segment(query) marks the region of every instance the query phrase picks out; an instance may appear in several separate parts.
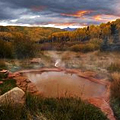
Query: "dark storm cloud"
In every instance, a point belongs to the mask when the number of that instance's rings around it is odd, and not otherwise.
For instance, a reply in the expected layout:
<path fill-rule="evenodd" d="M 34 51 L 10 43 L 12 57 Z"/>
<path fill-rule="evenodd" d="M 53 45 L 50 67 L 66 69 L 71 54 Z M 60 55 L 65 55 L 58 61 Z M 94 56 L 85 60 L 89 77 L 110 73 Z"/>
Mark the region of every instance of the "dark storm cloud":
<path fill-rule="evenodd" d="M 12 17 L 7 11 L 8 8 L 4 3 L 0 2 L 0 18 L 1 20 L 8 19 L 12 19 Z"/>
<path fill-rule="evenodd" d="M 23 14 L 29 13 L 27 12 L 29 11 L 25 8 L 21 8 L 23 9 L 19 8 L 11 3 L 6 2 L 2 2 L 2 0 L 0 0 L 0 20 L 13 19 L 17 18 Z"/>
<path fill-rule="evenodd" d="M 88 24 L 93 23 L 97 24 L 101 22 L 95 20 L 100 20 L 102 19 L 101 16 L 105 18 L 103 19 L 108 19 L 101 15 L 110 15 L 119 17 L 120 15 L 120 7 L 119 9 L 120 1 L 118 0 L 0 0 L 0 20 L 5 20 L 9 23 L 11 22 L 10 20 L 16 19 L 15 23 L 20 23 L 25 24 L 23 23 L 34 24 L 44 24 L 52 23 L 56 22 L 56 21 L 61 23 L 74 22 L 81 24 L 83 23 Z M 24 16 L 28 16 L 28 18 L 24 18 L 26 17 Z M 39 14 L 39 18 L 38 16 Z"/>
<path fill-rule="evenodd" d="M 87 10 L 85 9 L 92 10 L 105 10 L 107 12 L 113 12 L 115 7 L 116 3 L 120 1 L 118 0 L 111 0 L 113 1 L 107 0 L 69 0 L 69 1 L 67 0 L 1 0 L 4 4 L 4 1 L 5 1 L 6 5 L 7 5 L 14 8 L 27 8 L 29 9 L 33 7 L 39 7 L 43 6 L 47 8 L 45 9 L 49 9 L 47 10 L 50 11 L 60 13 L 65 13 L 74 12 L 80 10 Z"/>

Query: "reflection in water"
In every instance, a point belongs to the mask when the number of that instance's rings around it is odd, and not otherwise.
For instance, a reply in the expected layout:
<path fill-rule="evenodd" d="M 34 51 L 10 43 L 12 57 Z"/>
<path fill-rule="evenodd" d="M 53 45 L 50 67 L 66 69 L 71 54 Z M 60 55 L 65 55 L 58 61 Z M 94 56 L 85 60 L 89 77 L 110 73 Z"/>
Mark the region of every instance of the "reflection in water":
<path fill-rule="evenodd" d="M 38 74 L 40 73 L 26 73 L 26 76 L 27 74 L 29 80 L 30 80 L 36 85 L 38 89 L 43 95 L 43 96 L 48 97 L 69 97 L 67 96 L 76 97 L 81 97 L 85 99 L 85 98 L 96 97 L 102 96 L 106 90 L 105 86 L 97 83 L 92 82 L 86 79 L 79 77 L 75 74 L 73 74 L 62 72 L 45 72 Z"/>

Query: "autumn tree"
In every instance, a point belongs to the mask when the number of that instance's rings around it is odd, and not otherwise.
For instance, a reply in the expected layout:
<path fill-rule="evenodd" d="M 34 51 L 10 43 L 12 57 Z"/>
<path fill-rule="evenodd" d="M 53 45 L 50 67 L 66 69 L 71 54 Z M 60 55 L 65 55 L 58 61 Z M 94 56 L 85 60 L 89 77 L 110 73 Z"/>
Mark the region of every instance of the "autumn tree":
<path fill-rule="evenodd" d="M 7 41 L 0 40 L 0 58 L 13 58 L 13 46 L 11 42 L 7 42 Z"/>
<path fill-rule="evenodd" d="M 14 53 L 15 57 L 20 58 L 25 58 L 34 57 L 37 51 L 37 49 L 35 43 L 32 41 L 31 41 L 29 37 L 21 34 L 14 34 L 15 38 L 14 39 L 13 46 L 14 44 Z"/>

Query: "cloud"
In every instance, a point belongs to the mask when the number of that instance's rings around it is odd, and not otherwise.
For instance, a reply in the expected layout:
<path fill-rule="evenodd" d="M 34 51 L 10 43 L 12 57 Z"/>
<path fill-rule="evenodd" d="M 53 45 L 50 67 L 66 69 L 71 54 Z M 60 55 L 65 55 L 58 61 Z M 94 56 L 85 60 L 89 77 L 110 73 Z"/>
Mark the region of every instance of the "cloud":
<path fill-rule="evenodd" d="M 114 20 L 117 18 L 120 18 L 120 1 L 118 0 L 111 0 L 113 1 L 107 0 L 61 0 L 0 0 L 0 17 L 1 25 L 4 20 L 4 23 L 9 24 L 14 24 L 18 25 L 22 24 L 37 25 L 48 25 L 53 24 L 66 26 L 70 25 L 71 26 L 80 26 L 92 24 L 100 24 L 100 23 L 109 21 Z"/>
<path fill-rule="evenodd" d="M 78 11 L 74 13 L 70 14 L 72 13 L 61 13 L 62 16 L 67 16 L 76 17 L 80 18 L 78 17 L 84 17 L 82 16 L 87 15 L 93 11 L 90 10 L 85 10 L 81 11 Z"/>
<path fill-rule="evenodd" d="M 47 8 L 45 7 L 47 6 L 35 6 L 31 7 L 31 10 L 36 11 L 39 12 L 37 11 L 42 11 Z"/>

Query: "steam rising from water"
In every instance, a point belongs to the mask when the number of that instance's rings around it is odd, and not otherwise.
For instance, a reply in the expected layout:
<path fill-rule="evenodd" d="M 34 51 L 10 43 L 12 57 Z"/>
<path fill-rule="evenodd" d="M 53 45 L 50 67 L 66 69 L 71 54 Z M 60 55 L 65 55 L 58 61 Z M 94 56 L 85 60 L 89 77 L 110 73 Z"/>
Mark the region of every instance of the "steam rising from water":
<path fill-rule="evenodd" d="M 59 60 L 56 60 L 55 65 L 55 67 L 60 67 L 61 65 L 61 59 L 57 59 Z"/>
<path fill-rule="evenodd" d="M 47 51 L 47 55 L 52 59 L 53 62 L 54 60 L 54 66 L 56 67 L 60 67 L 64 68 L 65 67 L 65 63 L 62 61 L 62 57 L 61 52 L 57 51 L 51 52 L 50 50 L 48 53 Z M 62 55 L 64 53 L 63 51 Z"/>

